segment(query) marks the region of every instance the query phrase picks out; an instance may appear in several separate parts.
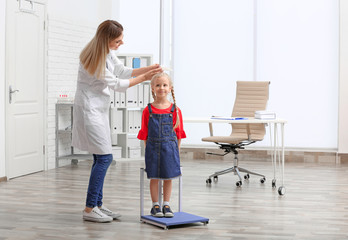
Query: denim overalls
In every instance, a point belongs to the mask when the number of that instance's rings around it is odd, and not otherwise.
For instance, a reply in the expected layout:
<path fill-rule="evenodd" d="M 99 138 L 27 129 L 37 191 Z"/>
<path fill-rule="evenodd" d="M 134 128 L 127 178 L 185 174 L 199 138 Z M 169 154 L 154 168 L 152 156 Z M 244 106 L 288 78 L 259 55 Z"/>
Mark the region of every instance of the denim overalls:
<path fill-rule="evenodd" d="M 173 129 L 173 114 L 175 107 L 174 103 L 171 109 L 171 113 L 167 114 L 152 114 L 151 104 L 148 104 L 148 107 L 150 115 L 148 125 L 148 138 L 146 143 L 145 156 L 145 160 L 147 176 L 148 178 L 161 179 L 171 179 L 176 177 L 181 176 L 179 151 L 178 146 L 176 133 Z"/>

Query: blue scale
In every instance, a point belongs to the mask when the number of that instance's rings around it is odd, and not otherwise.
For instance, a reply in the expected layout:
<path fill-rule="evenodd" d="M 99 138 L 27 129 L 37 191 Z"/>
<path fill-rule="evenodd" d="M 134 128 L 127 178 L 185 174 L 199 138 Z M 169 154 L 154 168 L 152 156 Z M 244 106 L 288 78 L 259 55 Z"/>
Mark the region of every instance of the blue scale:
<path fill-rule="evenodd" d="M 170 218 L 160 218 L 154 217 L 150 215 L 144 215 L 144 177 L 145 169 L 141 167 L 140 172 L 140 220 L 141 222 L 150 224 L 161 227 L 167 229 L 172 226 L 176 226 L 195 223 L 203 223 L 204 225 L 208 224 L 209 220 L 210 219 L 206 218 L 188 213 L 182 211 L 182 205 L 181 207 L 182 197 L 182 176 L 179 177 L 179 200 L 178 204 L 179 208 L 179 211 L 174 213 L 174 217 Z M 162 202 L 162 180 L 159 183 L 159 202 Z"/>

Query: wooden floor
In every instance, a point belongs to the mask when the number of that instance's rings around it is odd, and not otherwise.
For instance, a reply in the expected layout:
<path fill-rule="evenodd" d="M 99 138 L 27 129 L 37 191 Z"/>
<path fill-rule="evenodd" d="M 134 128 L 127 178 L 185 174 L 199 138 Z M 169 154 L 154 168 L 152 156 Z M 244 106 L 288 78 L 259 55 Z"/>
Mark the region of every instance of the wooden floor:
<path fill-rule="evenodd" d="M 271 162 L 241 162 L 242 166 L 264 173 L 267 178 L 266 184 L 261 184 L 258 177 L 252 177 L 239 188 L 235 186 L 237 177 L 230 174 L 220 177 L 218 182 L 207 187 L 205 180 L 212 172 L 229 167 L 232 162 L 225 160 L 202 160 L 182 159 L 183 173 L 183 211 L 209 218 L 209 225 L 204 225 L 200 223 L 175 227 L 166 230 L 139 222 L 139 169 L 144 166 L 142 161 L 120 162 L 110 167 L 104 184 L 104 204 L 111 209 L 117 209 L 123 216 L 120 220 L 109 223 L 95 223 L 82 221 L 82 216 L 91 162 L 81 162 L 77 164 L 26 176 L 0 183 L 0 240 L 42 239 L 46 240 L 65 239 L 164 239 L 278 239 L 348 239 L 348 164 L 337 165 L 322 163 L 287 163 L 285 179 L 286 195 L 279 196 L 276 189 L 272 189 L 271 182 L 273 175 Z M 177 210 L 177 181 L 174 181 L 172 204 L 173 210 Z M 150 210 L 149 192 L 146 187 L 146 212 Z"/>

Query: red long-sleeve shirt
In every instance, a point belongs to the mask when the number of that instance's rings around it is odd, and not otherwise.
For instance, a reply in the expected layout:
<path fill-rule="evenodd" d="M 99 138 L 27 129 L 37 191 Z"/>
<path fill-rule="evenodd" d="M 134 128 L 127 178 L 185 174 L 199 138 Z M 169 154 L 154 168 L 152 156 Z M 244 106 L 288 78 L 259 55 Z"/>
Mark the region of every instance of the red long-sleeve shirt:
<path fill-rule="evenodd" d="M 146 107 L 143 111 L 141 128 L 138 134 L 137 138 L 141 140 L 147 140 L 148 134 L 148 124 L 150 113 L 148 107 Z M 176 111 L 178 111 L 180 120 L 180 122 L 179 126 L 175 129 L 174 130 L 176 134 L 178 139 L 186 138 L 186 134 L 183 127 L 183 120 L 181 110 L 177 107 L 176 107 L 173 113 L 173 127 L 175 126 L 177 119 L 177 115 Z M 152 113 L 155 114 L 166 114 L 171 113 L 172 103 L 171 106 L 165 109 L 160 109 L 156 108 L 152 105 L 151 104 Z"/>

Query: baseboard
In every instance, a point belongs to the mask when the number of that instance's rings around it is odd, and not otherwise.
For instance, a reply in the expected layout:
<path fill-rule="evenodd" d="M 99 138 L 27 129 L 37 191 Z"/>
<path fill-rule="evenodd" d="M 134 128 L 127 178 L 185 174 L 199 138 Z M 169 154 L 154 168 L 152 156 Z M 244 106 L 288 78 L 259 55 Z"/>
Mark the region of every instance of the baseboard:
<path fill-rule="evenodd" d="M 347 164 L 348 162 L 348 154 L 338 154 L 339 159 L 340 163 L 345 164 Z"/>
<path fill-rule="evenodd" d="M 0 177 L 0 182 L 6 182 L 7 181 L 7 177 Z"/>
<path fill-rule="evenodd" d="M 348 163 L 348 154 L 338 154 L 336 149 L 324 149 L 320 148 L 316 149 L 310 148 L 286 148 L 284 154 L 285 162 L 295 162 L 318 163 L 326 163 L 333 164 Z M 203 159 L 233 159 L 235 154 L 228 154 L 224 156 L 220 156 L 207 154 L 208 152 L 217 153 L 223 153 L 223 151 L 216 146 L 192 145 L 183 145 L 181 148 L 181 152 L 180 154 L 182 158 Z M 268 161 L 272 161 L 273 153 L 272 148 L 262 147 L 249 147 L 246 149 L 239 150 L 238 158 L 241 160 L 259 161 L 261 160 Z"/>
<path fill-rule="evenodd" d="M 312 152 L 326 152 L 337 153 L 339 149 L 335 148 L 316 148 L 296 147 L 285 147 L 285 151 L 293 151 Z M 182 144 L 181 147 L 183 149 L 219 149 L 218 145 L 214 144 Z M 252 145 L 244 147 L 248 150 L 272 150 L 272 147 L 270 146 L 255 146 Z"/>

